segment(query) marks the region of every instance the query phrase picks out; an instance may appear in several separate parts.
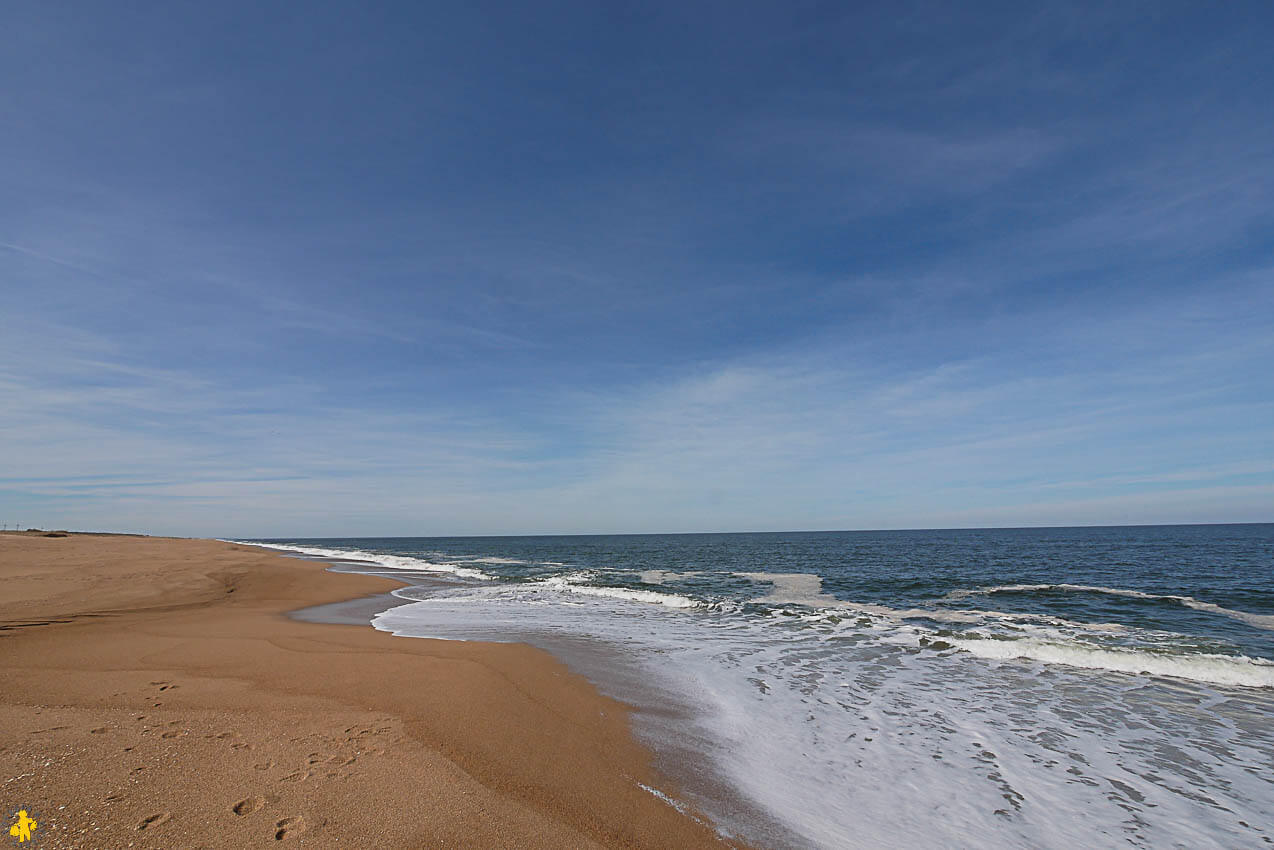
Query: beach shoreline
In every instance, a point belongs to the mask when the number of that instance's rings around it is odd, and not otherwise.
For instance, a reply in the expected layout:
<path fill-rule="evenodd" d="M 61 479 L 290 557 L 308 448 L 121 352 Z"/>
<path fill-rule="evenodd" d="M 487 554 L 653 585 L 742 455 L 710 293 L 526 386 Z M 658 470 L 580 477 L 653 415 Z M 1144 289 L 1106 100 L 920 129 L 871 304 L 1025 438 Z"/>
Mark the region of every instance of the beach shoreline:
<path fill-rule="evenodd" d="M 400 584 L 387 578 L 329 571 L 322 564 L 249 546 L 217 541 L 119 536 L 0 534 L 0 570 L 7 600 L 0 626 L 0 746 L 5 806 L 39 814 L 41 847 L 241 847 L 289 841 L 312 846 L 636 847 L 727 847 L 711 828 L 655 797 L 643 785 L 676 795 L 676 789 L 652 768 L 652 755 L 631 737 L 628 707 L 606 697 L 547 653 L 525 645 L 401 639 L 364 625 L 305 622 L 289 613 L 322 605 L 352 605 Z"/>

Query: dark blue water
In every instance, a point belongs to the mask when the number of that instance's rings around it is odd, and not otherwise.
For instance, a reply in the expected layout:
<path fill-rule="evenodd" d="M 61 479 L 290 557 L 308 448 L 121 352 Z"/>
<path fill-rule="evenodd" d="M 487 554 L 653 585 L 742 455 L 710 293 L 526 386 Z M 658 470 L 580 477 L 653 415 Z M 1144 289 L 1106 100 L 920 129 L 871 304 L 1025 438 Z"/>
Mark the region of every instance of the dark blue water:
<path fill-rule="evenodd" d="M 416 585 L 397 592 L 406 604 L 377 616 L 375 626 L 406 636 L 525 641 L 559 652 L 586 643 L 604 650 L 567 659 L 606 689 L 636 705 L 677 705 L 676 723 L 664 712 L 638 713 L 637 730 L 658 752 L 679 754 L 700 767 L 682 771 L 683 793 L 728 832 L 774 847 L 1248 847 L 1274 844 L 1274 524 L 1247 525 L 683 535 L 275 540 L 304 552 L 366 559 Z"/>
<path fill-rule="evenodd" d="M 995 592 L 992 596 L 997 611 L 1048 614 L 1088 623 L 1113 623 L 1198 636 L 1212 649 L 1274 659 L 1274 630 L 1255 627 L 1249 622 L 1187 607 L 1168 597 L 1185 596 L 1231 610 L 1274 616 L 1274 524 L 715 534 L 482 537 L 277 539 L 272 542 L 414 557 L 430 563 L 469 565 L 503 581 L 526 582 L 582 571 L 592 573 L 583 584 L 650 590 L 640 576 L 655 570 L 668 572 L 658 588 L 703 601 L 748 600 L 758 596 L 756 583 L 737 573 L 813 574 L 821 578 L 821 591 L 845 602 L 863 602 L 904 609 L 930 606 L 955 591 L 1011 586 L 1064 584 L 1139 591 L 1160 598 L 1152 599 L 1058 589 Z M 986 608 L 986 597 L 941 603 L 938 609 Z M 483 563 L 483 559 L 507 559 L 516 563 Z"/>

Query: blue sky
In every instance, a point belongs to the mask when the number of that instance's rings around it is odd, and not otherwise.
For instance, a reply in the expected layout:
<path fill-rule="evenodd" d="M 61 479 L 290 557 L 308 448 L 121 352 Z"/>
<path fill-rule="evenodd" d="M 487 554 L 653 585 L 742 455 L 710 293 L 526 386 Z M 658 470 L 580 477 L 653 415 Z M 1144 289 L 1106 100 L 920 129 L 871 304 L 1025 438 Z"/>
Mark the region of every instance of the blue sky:
<path fill-rule="evenodd" d="M 538 4 L 48 4 L 8 4 L 0 22 L 0 521 L 28 525 L 235 536 L 625 532 L 1274 521 L 1274 66 L 1269 62 L 1274 6 L 1252 3 Z"/>

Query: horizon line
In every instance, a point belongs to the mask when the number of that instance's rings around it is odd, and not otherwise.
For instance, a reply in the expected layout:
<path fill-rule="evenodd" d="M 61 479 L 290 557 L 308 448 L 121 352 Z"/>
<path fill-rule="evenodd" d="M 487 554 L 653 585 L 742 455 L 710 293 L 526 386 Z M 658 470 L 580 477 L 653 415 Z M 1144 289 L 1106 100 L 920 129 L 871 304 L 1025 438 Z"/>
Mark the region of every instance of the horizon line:
<path fill-rule="evenodd" d="M 192 539 L 241 540 L 263 541 L 297 539 L 317 540 L 364 539 L 421 539 L 478 538 L 666 536 L 716 536 L 751 534 L 815 534 L 944 531 L 1056 530 L 1087 528 L 1146 528 L 1269 525 L 1274 525 L 1274 520 L 1250 522 L 1168 523 L 992 526 L 975 526 L 837 529 L 794 529 L 727 531 L 635 532 L 580 532 L 558 533 L 549 532 L 486 534 L 369 535 L 334 535 L 322 537 L 299 535 L 248 538 L 224 536 Z M 77 532 L 82 533 L 121 533 L 117 532 Z"/>

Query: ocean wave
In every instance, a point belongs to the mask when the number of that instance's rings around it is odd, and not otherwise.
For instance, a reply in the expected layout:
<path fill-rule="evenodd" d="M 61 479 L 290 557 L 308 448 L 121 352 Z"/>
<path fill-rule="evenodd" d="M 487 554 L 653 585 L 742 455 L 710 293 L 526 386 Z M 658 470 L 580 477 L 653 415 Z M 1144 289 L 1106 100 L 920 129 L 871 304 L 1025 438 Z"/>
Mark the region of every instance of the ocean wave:
<path fill-rule="evenodd" d="M 579 584 L 567 577 L 552 577 L 532 584 L 577 594 L 599 597 L 606 597 L 651 604 L 657 604 L 676 609 L 687 609 L 700 607 L 700 603 L 688 597 L 674 594 L 661 593 L 653 591 L 616 587 L 596 586 Z"/>
<path fill-rule="evenodd" d="M 999 593 L 1047 591 L 1084 592 L 1151 600 L 1169 600 L 1190 608 L 1232 618 L 1264 630 L 1274 630 L 1274 614 L 1261 614 L 1232 609 L 1184 595 L 1156 594 L 1131 589 L 1059 583 L 1055 584 L 1014 584 L 975 589 L 951 591 L 944 599 L 952 602 L 975 595 L 989 595 Z"/>
<path fill-rule="evenodd" d="M 923 618 L 949 622 L 980 623 L 988 616 L 998 616 L 997 612 L 961 611 L 921 608 L 899 609 L 874 603 L 842 600 L 822 590 L 822 577 L 815 574 L 802 573 L 735 572 L 735 576 L 771 584 L 773 589 L 766 595 L 751 600 L 753 604 L 780 606 L 793 605 L 815 609 L 815 615 L 843 616 L 847 611 L 897 620 Z"/>
<path fill-rule="evenodd" d="M 773 585 L 773 590 L 769 594 L 752 600 L 753 604 L 776 605 L 796 605 L 816 609 L 816 614 L 824 616 L 842 616 L 847 612 L 869 615 L 897 621 L 922 619 L 955 624 L 985 624 L 992 621 L 1015 624 L 1036 623 L 1070 629 L 1108 633 L 1125 631 L 1125 627 L 1115 623 L 1085 623 L 1045 614 L 1004 612 L 989 610 L 953 610 L 938 608 L 895 608 L 875 603 L 841 600 L 822 590 L 822 578 L 815 574 L 795 573 L 737 572 L 736 576 Z"/>
<path fill-rule="evenodd" d="M 975 639 L 947 637 L 945 642 L 981 658 L 997 660 L 1026 659 L 1074 667 L 1159 676 L 1166 676 L 1208 683 L 1252 687 L 1274 687 L 1274 663 L 1248 657 L 1210 654 L 1173 654 L 1121 648 L 1102 648 L 1071 642 L 1059 642 L 1028 638 L 1006 640 L 982 638 Z"/>
<path fill-rule="evenodd" d="M 493 580 L 493 577 L 478 569 L 452 564 L 438 563 L 403 555 L 387 555 L 355 549 L 343 549 L 275 543 L 266 543 L 232 540 L 225 540 L 224 542 L 255 546 L 326 558 L 367 562 L 388 569 L 446 573 L 465 578 L 487 581 Z"/>
<path fill-rule="evenodd" d="M 1095 846 L 1126 838 L 1128 817 L 1141 817 L 1137 846 L 1181 844 L 1181 822 L 1201 825 L 1188 844 L 1201 847 L 1247 846 L 1260 831 L 1236 824 L 1269 822 L 1261 771 L 1268 761 L 1270 733 L 1252 718 L 1264 716 L 1274 695 L 1274 665 L 1192 642 L 1191 637 L 1131 627 L 1102 636 L 1055 617 L 1003 614 L 929 600 L 877 605 L 837 599 L 845 585 L 807 573 L 754 573 L 722 583 L 698 608 L 665 595 L 681 591 L 675 570 L 663 586 L 637 583 L 638 571 L 568 569 L 561 575 L 416 593 L 424 601 L 378 614 L 375 627 L 401 635 L 527 642 L 560 652 L 611 696 L 669 710 L 635 713 L 635 732 L 662 753 L 696 753 L 703 767 L 734 788 L 725 802 L 706 796 L 674 797 L 744 835 L 751 816 L 736 801 L 755 807 L 761 843 L 816 847 L 963 845 L 972 833 L 994 848 Z M 1126 779 L 1138 797 L 1112 793 L 1107 776 Z M 905 783 L 871 782 L 881 776 L 906 776 Z M 1159 742 L 1173 749 L 1166 769 Z M 913 817 L 897 819 L 901 799 Z M 1056 813 L 1084 810 L 1079 821 Z M 791 838 L 766 842 L 767 833 Z"/>

